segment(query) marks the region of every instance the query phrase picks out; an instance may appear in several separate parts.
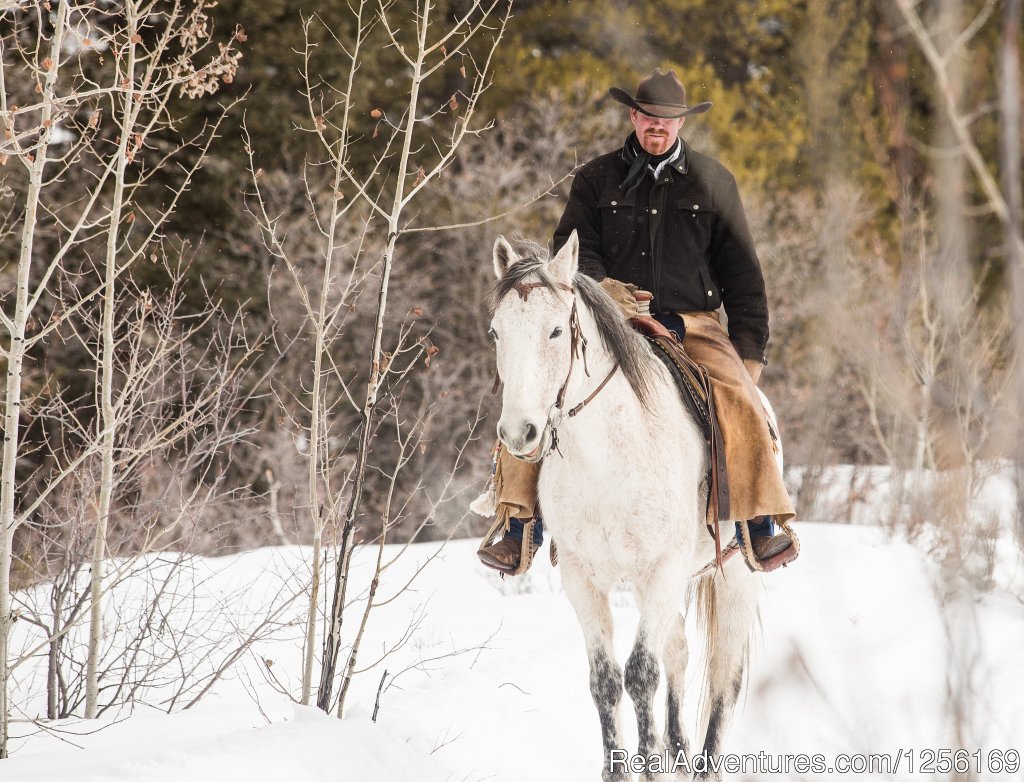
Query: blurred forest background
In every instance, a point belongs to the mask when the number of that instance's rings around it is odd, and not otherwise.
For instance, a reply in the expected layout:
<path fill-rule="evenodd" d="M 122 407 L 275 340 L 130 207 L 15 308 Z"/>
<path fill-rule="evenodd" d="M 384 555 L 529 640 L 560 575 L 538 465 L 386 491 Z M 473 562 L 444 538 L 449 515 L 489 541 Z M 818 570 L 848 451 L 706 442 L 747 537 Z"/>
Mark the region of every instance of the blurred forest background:
<path fill-rule="evenodd" d="M 26 280 L 42 290 L 28 319 L 20 397 L 14 412 L 20 437 L 7 488 L 14 587 L 37 580 L 92 550 L 101 507 L 108 552 L 177 545 L 217 553 L 270 543 L 338 540 L 347 521 L 354 543 L 375 540 L 386 524 L 391 541 L 479 533 L 465 507 L 487 480 L 496 406 L 484 300 L 492 278 L 490 251 L 497 233 L 549 242 L 575 167 L 620 145 L 630 129 L 627 111 L 605 95 L 613 84 L 629 90 L 655 65 L 675 69 L 693 101 L 713 100 L 712 112 L 688 121 L 683 133 L 694 147 L 722 159 L 739 181 L 769 288 L 772 336 L 763 384 L 782 420 L 790 482 L 804 518 L 849 518 L 872 473 L 854 470 L 840 507 L 820 486 L 834 464 L 887 465 L 908 479 L 892 484 L 894 516 L 879 523 L 920 524 L 942 510 L 972 524 L 972 498 L 987 472 L 1020 457 L 1018 349 L 1021 338 L 1021 4 L 1016 0 L 660 0 L 515 0 L 513 4 L 442 0 L 430 5 L 438 28 L 480 24 L 470 47 L 459 34 L 430 54 L 439 69 L 416 87 L 424 132 L 400 155 L 416 28 L 411 2 L 300 4 L 278 0 L 148 4 L 132 42 L 170 63 L 196 39 L 208 64 L 174 72 L 148 131 L 122 132 L 116 101 L 91 87 L 130 56 L 98 41 L 125 18 L 121 4 L 73 4 L 64 46 L 72 69 L 53 117 L 42 109 L 54 63 L 45 52 L 62 3 L 14 3 L 1 13 L 4 132 L 0 171 L 0 296 L 7 324 L 14 324 L 27 219 L 35 225 Z M 104 376 L 117 394 L 132 386 L 138 415 L 121 417 L 104 481 Z M 128 161 L 123 211 L 92 212 L 74 233 L 92 192 L 100 204 L 114 204 L 113 179 L 92 190 L 114 148 Z M 202 19 L 162 49 L 152 48 L 167 9 L 201 10 Z M 51 162 L 39 180 L 47 195 L 29 215 L 33 144 L 46 136 Z M 389 205 L 397 183 L 424 190 L 393 219 Z M 111 278 L 103 265 L 109 245 L 134 258 Z M 373 353 L 385 263 L 389 275 L 379 354 Z M 473 104 L 472 129 L 446 152 L 461 115 Z M 316 329 L 318 302 L 329 299 L 331 307 Z M 17 347 L 9 327 L 3 362 Z M 362 396 L 383 372 L 369 405 Z"/>

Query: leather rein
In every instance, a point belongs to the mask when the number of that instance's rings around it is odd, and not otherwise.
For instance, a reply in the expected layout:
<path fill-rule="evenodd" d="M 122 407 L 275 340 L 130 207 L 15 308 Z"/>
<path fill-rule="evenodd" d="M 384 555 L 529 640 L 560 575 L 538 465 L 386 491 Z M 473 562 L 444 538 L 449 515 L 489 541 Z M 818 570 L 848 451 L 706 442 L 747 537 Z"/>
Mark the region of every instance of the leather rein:
<path fill-rule="evenodd" d="M 576 293 L 573 287 L 562 283 L 553 283 L 556 287 L 573 295 L 569 326 L 570 330 L 570 362 L 566 376 L 558 392 L 552 409 L 560 413 L 563 409 L 567 390 L 577 358 L 582 359 L 585 375 L 590 377 L 586 356 L 587 341 L 579 322 Z M 574 417 L 590 403 L 605 387 L 620 367 L 617 361 L 605 378 L 585 399 L 567 411 L 567 417 Z M 539 453 L 533 457 L 516 457 L 524 461 L 531 462 L 540 461 L 553 450 L 558 451 L 557 436 L 557 423 L 553 422 L 549 411 L 547 425 L 551 431 L 551 444 L 545 453 Z M 550 288 L 546 283 L 519 283 L 514 289 L 524 301 L 528 300 L 529 293 L 538 288 Z M 499 379 L 496 378 L 494 393 L 498 391 Z"/>

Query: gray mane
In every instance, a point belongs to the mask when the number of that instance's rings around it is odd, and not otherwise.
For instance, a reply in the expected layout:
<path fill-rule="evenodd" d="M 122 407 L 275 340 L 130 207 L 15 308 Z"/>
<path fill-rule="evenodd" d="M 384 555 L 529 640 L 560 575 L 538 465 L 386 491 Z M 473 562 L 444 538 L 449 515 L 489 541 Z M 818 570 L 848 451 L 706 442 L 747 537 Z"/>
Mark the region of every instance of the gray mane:
<path fill-rule="evenodd" d="M 645 339 L 633 329 L 612 300 L 593 279 L 578 272 L 574 278 L 573 283 L 580 300 L 594 318 L 602 343 L 618 364 L 642 404 L 648 404 L 651 382 L 651 369 L 656 359 Z M 516 239 L 514 247 L 519 258 L 496 283 L 489 297 L 489 306 L 492 314 L 502 300 L 521 283 L 539 282 L 553 291 L 558 290 L 555 282 L 544 268 L 551 257 L 547 250 L 532 242 Z"/>

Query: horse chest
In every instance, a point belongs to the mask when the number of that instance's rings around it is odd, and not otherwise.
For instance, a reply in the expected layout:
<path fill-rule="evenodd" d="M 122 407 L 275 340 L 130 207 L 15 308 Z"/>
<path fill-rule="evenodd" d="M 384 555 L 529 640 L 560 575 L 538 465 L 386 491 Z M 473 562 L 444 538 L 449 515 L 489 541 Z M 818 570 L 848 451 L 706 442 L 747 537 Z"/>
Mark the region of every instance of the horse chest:
<path fill-rule="evenodd" d="M 695 517 L 695 488 L 687 485 L 679 464 L 670 460 L 646 460 L 641 464 L 608 457 L 609 450 L 599 450 L 582 459 L 578 453 L 564 460 L 553 454 L 542 467 L 539 486 L 539 498 L 546 525 L 561 547 L 574 549 L 587 561 L 611 558 L 633 566 L 658 557 L 663 549 L 667 534 L 674 538 L 686 537 L 684 530 L 674 528 Z"/>

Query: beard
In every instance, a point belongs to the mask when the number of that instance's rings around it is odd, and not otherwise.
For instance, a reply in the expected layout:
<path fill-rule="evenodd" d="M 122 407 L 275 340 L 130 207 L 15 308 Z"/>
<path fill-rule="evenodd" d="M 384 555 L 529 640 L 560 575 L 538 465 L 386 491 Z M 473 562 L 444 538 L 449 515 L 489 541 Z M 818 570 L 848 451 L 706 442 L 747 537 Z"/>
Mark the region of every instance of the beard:
<path fill-rule="evenodd" d="M 672 140 L 666 132 L 652 132 L 648 131 L 643 134 L 642 141 L 642 145 L 647 152 L 654 155 L 659 155 L 667 151 L 672 144 Z"/>

